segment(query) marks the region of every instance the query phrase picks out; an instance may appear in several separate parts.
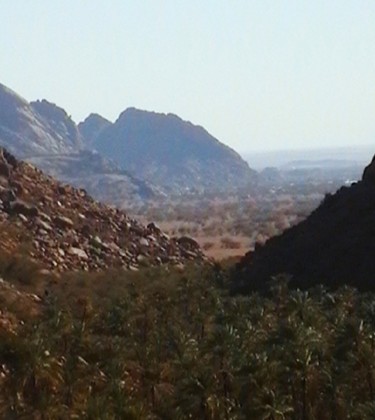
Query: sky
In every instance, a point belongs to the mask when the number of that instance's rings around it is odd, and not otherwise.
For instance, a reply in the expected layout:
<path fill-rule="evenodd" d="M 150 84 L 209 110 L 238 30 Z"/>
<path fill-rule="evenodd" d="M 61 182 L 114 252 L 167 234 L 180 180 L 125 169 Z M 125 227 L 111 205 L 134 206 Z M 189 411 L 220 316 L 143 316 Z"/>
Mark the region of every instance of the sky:
<path fill-rule="evenodd" d="M 95 0 L 0 0 L 2 20 L 0 27 L 0 81 L 30 101 L 44 98 L 62 107 L 78 122 L 94 111 L 114 122 L 123 109 L 133 106 L 145 110 L 175 114 L 205 128 L 218 139 L 241 152 L 259 150 L 302 149 L 344 146 L 375 145 L 375 0 Z"/>

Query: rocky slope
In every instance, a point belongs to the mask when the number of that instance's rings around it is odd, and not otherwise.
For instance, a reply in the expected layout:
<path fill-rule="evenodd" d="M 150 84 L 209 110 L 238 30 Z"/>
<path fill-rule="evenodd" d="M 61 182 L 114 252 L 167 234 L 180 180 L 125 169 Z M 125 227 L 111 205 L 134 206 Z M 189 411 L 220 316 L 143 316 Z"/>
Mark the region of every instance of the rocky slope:
<path fill-rule="evenodd" d="M 234 151 L 217 140 L 204 129 L 187 122 L 172 114 L 162 114 L 129 108 L 120 115 L 116 122 L 102 129 L 92 143 L 94 148 L 105 156 L 114 160 L 137 177 L 150 181 L 156 185 L 176 191 L 195 190 L 220 190 L 247 185 L 254 180 L 255 172 L 250 169 L 245 161 Z"/>
<path fill-rule="evenodd" d="M 269 287 L 268 282 L 272 276 L 282 273 L 291 274 L 290 287 L 306 288 L 319 284 L 323 284 L 328 287 L 335 288 L 345 284 L 365 290 L 375 290 L 375 158 L 370 165 L 364 171 L 362 180 L 347 187 L 342 187 L 334 195 L 327 195 L 319 207 L 305 220 L 299 224 L 287 230 L 279 236 L 271 238 L 262 246 L 257 246 L 254 252 L 248 252 L 239 264 L 233 278 L 233 292 L 246 292 L 258 290 L 265 291 Z"/>
<path fill-rule="evenodd" d="M 181 264 L 189 260 L 203 261 L 205 257 L 196 243 L 190 238 L 170 238 L 153 224 L 145 226 L 130 218 L 123 212 L 95 201 L 83 190 L 64 185 L 47 176 L 30 164 L 18 160 L 4 150 L 0 148 L 0 223 L 3 233 L 0 247 L 8 252 L 13 252 L 23 245 L 27 250 L 28 255 L 43 265 L 46 269 L 59 271 L 80 269 L 85 270 L 94 270 L 118 267 L 135 271 L 140 265 Z"/>

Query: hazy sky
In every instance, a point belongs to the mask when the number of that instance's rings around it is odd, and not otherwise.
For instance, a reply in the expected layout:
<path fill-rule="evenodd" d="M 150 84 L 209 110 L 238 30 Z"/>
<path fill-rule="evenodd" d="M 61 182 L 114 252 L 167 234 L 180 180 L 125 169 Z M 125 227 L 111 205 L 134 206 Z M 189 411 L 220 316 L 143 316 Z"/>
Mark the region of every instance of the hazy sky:
<path fill-rule="evenodd" d="M 113 121 L 128 106 L 160 112 L 172 112 L 205 128 L 220 140 L 240 151 L 252 150 L 369 144 L 375 144 L 375 0 L 68 0 L 0 0 L 1 9 L 0 42 L 0 81 L 29 100 L 45 98 L 63 107 L 78 122 L 92 112 L 96 112 Z"/>

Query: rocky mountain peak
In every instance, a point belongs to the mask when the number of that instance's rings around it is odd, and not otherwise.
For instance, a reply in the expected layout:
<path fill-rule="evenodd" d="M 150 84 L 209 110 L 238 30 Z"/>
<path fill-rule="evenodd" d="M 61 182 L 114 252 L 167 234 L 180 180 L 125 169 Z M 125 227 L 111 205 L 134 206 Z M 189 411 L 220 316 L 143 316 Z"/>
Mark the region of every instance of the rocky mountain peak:
<path fill-rule="evenodd" d="M 29 109 L 29 105 L 27 101 L 19 95 L 4 85 L 0 84 L 0 141 L 1 139 L 1 129 L 6 130 L 21 129 L 25 126 L 24 121 L 27 120 L 32 121 L 32 116 Z"/>
<path fill-rule="evenodd" d="M 15 92 L 6 86 L 0 83 L 0 105 L 1 103 L 0 112 L 4 112 L 11 104 L 12 106 L 17 105 L 21 107 L 23 106 L 27 106 L 28 102 L 23 98 Z"/>
<path fill-rule="evenodd" d="M 95 113 L 91 113 L 86 119 L 78 124 L 78 128 L 83 138 L 84 143 L 86 147 L 91 147 L 102 130 L 111 125 L 112 123 L 108 120 L 100 115 Z"/>
<path fill-rule="evenodd" d="M 78 128 L 72 119 L 63 108 L 59 107 L 55 104 L 44 99 L 31 102 L 30 104 L 33 110 L 37 112 L 45 122 L 48 125 L 60 136 L 63 138 L 67 146 L 75 150 L 78 150 L 82 148 L 82 140 Z"/>
<path fill-rule="evenodd" d="M 41 115 L 45 117 L 50 120 L 58 121 L 63 120 L 71 120 L 67 113 L 63 108 L 59 107 L 55 104 L 48 101 L 44 99 L 40 100 L 34 101 L 30 103 L 33 108 Z"/>
<path fill-rule="evenodd" d="M 114 160 L 122 167 L 138 177 L 154 183 L 159 186 L 181 192 L 191 189 L 206 190 L 224 189 L 236 186 L 240 187 L 249 184 L 254 178 L 255 172 L 250 169 L 245 161 L 233 150 L 221 143 L 204 129 L 180 118 L 172 114 L 165 114 L 140 110 L 133 108 L 129 108 L 122 112 L 116 122 L 100 132 L 92 146 L 106 157 Z"/>
<path fill-rule="evenodd" d="M 22 158 L 37 155 L 44 155 L 54 153 L 67 153 L 79 150 L 81 146 L 80 136 L 74 123 L 67 115 L 65 111 L 55 105 L 45 101 L 40 101 L 29 103 L 4 85 L 0 85 L 0 145 L 6 147 L 18 157 Z"/>
<path fill-rule="evenodd" d="M 120 206 L 134 199 L 138 202 L 146 198 L 158 195 L 182 195 L 187 193 L 221 193 L 230 189 L 242 188 L 254 183 L 257 175 L 237 153 L 211 135 L 202 127 L 183 120 L 176 115 L 145 111 L 134 108 L 127 108 L 113 124 L 98 114 L 91 114 L 77 126 L 64 109 L 44 99 L 29 103 L 6 87 L 0 84 L 0 146 L 5 147 L 18 158 L 26 159 L 59 179 L 77 186 L 86 188 L 97 197 Z M 98 159 L 98 154 L 105 159 Z M 91 152 L 91 156 L 84 152 Z"/>

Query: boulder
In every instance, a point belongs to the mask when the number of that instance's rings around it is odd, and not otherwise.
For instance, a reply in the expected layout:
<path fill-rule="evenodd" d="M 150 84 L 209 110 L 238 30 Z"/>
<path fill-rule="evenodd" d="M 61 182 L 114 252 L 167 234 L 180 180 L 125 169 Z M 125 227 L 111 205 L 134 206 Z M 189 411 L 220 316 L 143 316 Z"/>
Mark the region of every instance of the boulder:
<path fill-rule="evenodd" d="M 153 222 L 152 222 L 147 225 L 147 231 L 148 229 L 149 233 L 154 234 L 159 234 L 161 233 L 161 229 Z"/>
<path fill-rule="evenodd" d="M 183 237 L 179 237 L 176 241 L 178 244 L 184 248 L 191 249 L 199 249 L 200 247 L 198 243 L 192 238 L 188 236 L 181 236 Z"/>
<path fill-rule="evenodd" d="M 149 241 L 145 238 L 142 237 L 141 239 L 140 237 L 139 244 L 144 247 L 148 247 L 149 245 Z"/>
<path fill-rule="evenodd" d="M 18 214 L 22 214 L 25 216 L 34 217 L 38 216 L 39 211 L 37 207 L 20 200 L 16 200 L 11 202 L 6 203 L 6 209 L 10 215 Z"/>
<path fill-rule="evenodd" d="M 9 165 L 5 162 L 4 161 L 0 161 L 0 175 L 5 177 L 8 178 L 10 177 L 11 170 Z"/>
<path fill-rule="evenodd" d="M 74 223 L 70 218 L 63 216 L 58 216 L 54 218 L 54 222 L 57 227 L 63 229 L 70 229 L 74 227 Z"/>
<path fill-rule="evenodd" d="M 75 247 L 70 247 L 68 252 L 72 255 L 74 255 L 81 259 L 86 260 L 88 259 L 88 255 L 87 254 L 83 249 Z"/>

